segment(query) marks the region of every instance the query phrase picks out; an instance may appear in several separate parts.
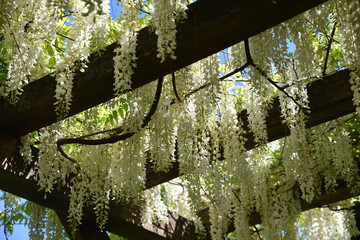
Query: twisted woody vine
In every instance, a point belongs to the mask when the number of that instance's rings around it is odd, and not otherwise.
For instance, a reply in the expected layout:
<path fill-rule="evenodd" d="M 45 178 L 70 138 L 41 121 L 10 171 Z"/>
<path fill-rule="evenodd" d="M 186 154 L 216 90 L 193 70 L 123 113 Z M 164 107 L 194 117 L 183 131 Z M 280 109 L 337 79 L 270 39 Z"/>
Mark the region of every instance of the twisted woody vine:
<path fill-rule="evenodd" d="M 356 196 L 359 192 L 359 151 L 358 140 L 360 104 L 360 2 L 356 0 L 330 0 L 308 11 L 252 37 L 137 89 L 132 89 L 132 76 L 138 67 L 136 54 L 138 31 L 148 25 L 157 37 L 157 49 L 159 61 L 176 60 L 176 25 L 187 18 L 188 0 L 119 0 L 120 15 L 115 21 L 110 18 L 109 0 L 54 0 L 6 1 L 0 3 L 0 97 L 16 105 L 25 85 L 51 73 L 56 80 L 54 109 L 60 121 L 22 137 L 21 156 L 29 162 L 33 161 L 32 148 L 38 148 L 38 159 L 39 185 L 46 193 L 68 184 L 70 201 L 68 220 L 74 232 L 82 222 L 83 207 L 92 205 L 100 230 L 106 226 L 110 202 L 142 206 L 142 224 L 158 221 L 166 222 L 168 209 L 195 222 L 199 235 L 206 233 L 197 212 L 208 207 L 211 225 L 210 234 L 212 239 L 348 239 L 357 233 L 351 199 L 303 212 L 300 205 L 304 201 L 310 204 L 322 193 L 334 191 L 340 181 L 344 181 Z M 115 43 L 113 91 L 116 98 L 72 116 L 68 114 L 72 106 L 72 89 L 77 70 L 86 72 L 90 54 L 102 51 L 107 46 Z M 309 128 L 306 123 L 311 113 L 307 90 L 310 84 L 342 69 L 350 69 L 355 113 Z M 66 236 L 56 215 L 33 203 L 27 213 L 35 215 L 29 223 L 31 239 L 65 239 Z M 288 127 L 286 137 L 272 142 L 268 141 L 266 118 L 275 98 L 279 99 L 282 120 Z M 145 188 L 147 161 L 156 172 L 167 172 L 176 162 L 179 166 L 180 177 L 149 189 Z M 254 226 L 248 224 L 253 213 L 260 213 L 262 223 Z M 252 149 L 246 147 L 246 133 L 253 134 L 256 147 Z M 6 193 L 7 204 L 18 207 L 17 197 Z M 232 222 L 236 229 L 229 234 L 228 227 Z M 246 114 L 248 123 L 243 123 L 240 114 Z"/>

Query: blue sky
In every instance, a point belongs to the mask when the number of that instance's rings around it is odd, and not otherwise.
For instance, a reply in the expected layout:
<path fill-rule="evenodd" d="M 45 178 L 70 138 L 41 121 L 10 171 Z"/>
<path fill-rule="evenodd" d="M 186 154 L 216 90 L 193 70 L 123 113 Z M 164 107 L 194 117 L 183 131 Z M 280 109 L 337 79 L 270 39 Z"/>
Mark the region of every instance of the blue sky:
<path fill-rule="evenodd" d="M 8 238 L 10 240 L 24 240 L 29 239 L 28 236 L 28 232 L 29 232 L 28 228 L 23 225 L 16 225 L 15 224 L 13 233 L 10 237 L 9 235 Z M 5 237 L 4 230 L 4 226 L 1 225 L 0 228 L 0 238 L 1 240 L 6 239 Z M 2 213 L 4 210 L 4 202 L 2 201 L 0 201 L 0 209 Z"/>
<path fill-rule="evenodd" d="M 10 240 L 24 240 L 29 239 L 28 234 L 29 231 L 28 228 L 22 225 L 18 225 L 14 226 L 14 231 L 12 235 L 7 238 Z M 4 230 L 4 226 L 1 226 L 0 229 L 0 239 L 5 239 Z"/>

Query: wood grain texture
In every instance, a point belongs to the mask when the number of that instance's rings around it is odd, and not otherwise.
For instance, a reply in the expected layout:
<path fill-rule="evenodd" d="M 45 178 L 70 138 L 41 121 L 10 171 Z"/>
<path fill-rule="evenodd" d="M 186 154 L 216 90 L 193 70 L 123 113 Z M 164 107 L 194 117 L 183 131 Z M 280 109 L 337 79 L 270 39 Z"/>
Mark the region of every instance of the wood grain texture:
<path fill-rule="evenodd" d="M 324 2 L 326 0 L 279 0 L 275 1 L 265 0 L 199 0 L 188 7 L 188 18 L 177 26 L 177 39 L 176 60 L 169 59 L 162 63 L 157 57 L 157 36 L 146 27 L 138 32 L 137 67 L 132 78 L 132 89 L 140 87 L 172 72 L 204 58 L 234 44 L 261 32 Z M 54 77 L 46 76 L 25 86 L 19 101 L 14 107 L 4 100 L 0 100 L 0 130 L 16 136 L 20 136 L 51 124 L 57 121 L 54 109 L 54 96 L 56 83 Z M 113 89 L 113 57 L 116 44 L 108 46 L 102 53 L 95 53 L 90 56 L 88 67 L 84 73 L 76 72 L 72 94 L 73 98 L 70 113 L 72 115 L 114 98 Z"/>
<path fill-rule="evenodd" d="M 44 192 L 39 191 L 39 188 L 36 183 L 37 177 L 37 171 L 34 167 L 25 163 L 17 153 L 17 138 L 5 133 L 0 133 L 0 156 L 3 164 L 0 170 L 0 189 L 22 197 L 47 207 L 53 209 L 59 213 L 66 215 L 69 204 L 69 198 L 63 193 L 69 190 L 63 189 L 54 191 L 44 199 Z M 182 239 L 181 236 L 187 239 L 196 239 L 195 230 L 194 226 L 192 222 L 173 213 L 169 213 L 170 221 L 168 225 L 157 223 L 153 225 L 148 225 L 143 228 L 140 223 L 140 210 L 138 207 L 115 204 L 111 204 L 106 230 L 116 233 L 130 239 Z M 353 112 L 355 109 L 352 102 L 352 93 L 349 82 L 349 70 L 345 70 L 331 74 L 324 78 L 311 83 L 308 87 L 308 91 L 310 102 L 310 106 L 312 111 L 309 117 L 308 127 L 316 125 L 349 113 Z M 274 140 L 284 136 L 289 132 L 281 122 L 282 121 L 277 101 L 275 101 L 267 119 L 269 139 Z M 304 210 L 349 198 L 353 196 L 350 191 L 344 184 L 340 185 L 336 192 L 324 194 L 309 204 L 305 202 L 302 203 L 302 209 Z M 147 170 L 147 188 L 151 187 L 169 180 L 179 175 L 178 166 L 175 164 L 169 173 L 157 173 Z M 95 222 L 95 217 L 91 208 L 85 209 L 84 221 L 89 224 Z M 252 135 L 248 133 L 247 138 L 246 146 L 249 150 L 255 146 Z M 206 209 L 199 213 L 204 222 L 205 226 L 209 226 L 208 214 Z M 251 218 L 251 223 L 254 224 L 261 221 L 259 214 L 255 213 Z M 240 116 L 244 122 L 247 122 L 245 113 Z M 34 158 L 34 162 L 38 161 Z"/>
<path fill-rule="evenodd" d="M 350 80 L 350 70 L 342 70 L 315 81 L 311 83 L 307 86 L 309 99 L 309 106 L 311 110 L 307 123 L 307 127 L 311 127 L 319 124 L 345 115 L 355 111 L 355 107 L 352 101 L 353 93 L 350 87 L 349 78 Z M 283 122 L 280 110 L 279 99 L 276 98 L 271 109 L 268 111 L 268 115 L 266 119 L 268 138 L 269 141 L 273 141 L 286 136 L 291 132 Z M 179 163 L 176 161 L 167 173 L 155 173 L 151 167 L 147 167 L 147 178 L 146 187 L 149 188 L 167 181 L 179 176 Z M 245 148 L 249 150 L 256 146 L 253 135 L 249 129 L 246 111 L 243 111 L 239 117 L 244 124 L 244 128 L 247 133 L 243 136 L 247 139 L 245 143 Z"/>

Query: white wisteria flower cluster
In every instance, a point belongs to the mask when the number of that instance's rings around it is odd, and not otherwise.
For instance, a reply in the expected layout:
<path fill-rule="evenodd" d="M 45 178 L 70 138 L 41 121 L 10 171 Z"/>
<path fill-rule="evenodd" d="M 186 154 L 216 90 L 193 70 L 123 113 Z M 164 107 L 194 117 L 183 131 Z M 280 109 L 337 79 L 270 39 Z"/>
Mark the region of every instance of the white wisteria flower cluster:
<path fill-rule="evenodd" d="M 53 6 L 48 8 L 45 0 L 30 2 L 21 0 L 14 2 L 4 1 L 2 4 L 4 14 L 1 18 L 3 25 L 2 33 L 4 37 L 3 42 L 7 52 L 6 62 L 8 71 L 7 76 L 7 80 L 4 84 L 0 86 L 0 97 L 5 97 L 9 99 L 12 104 L 16 103 L 24 85 L 42 76 L 43 73 L 38 71 L 39 65 L 46 68 L 46 64 L 44 64 L 44 58 L 42 54 L 42 45 L 45 40 L 53 40 L 56 36 L 56 28 L 57 18 L 54 14 L 58 9 Z"/>
<path fill-rule="evenodd" d="M 67 187 L 70 199 L 68 220 L 74 231 L 82 222 L 84 206 L 92 206 L 101 231 L 105 229 L 111 203 L 143 205 L 142 218 L 144 225 L 157 221 L 167 223 L 169 209 L 199 223 L 196 212 L 207 206 L 211 225 L 207 230 L 213 239 L 227 239 L 229 222 L 234 222 L 236 239 L 251 239 L 259 230 L 266 239 L 298 239 L 299 230 L 310 238 L 342 238 L 353 232 L 352 211 L 337 213 L 341 207 L 349 209 L 350 203 L 342 203 L 326 210 L 320 209 L 301 214 L 301 202 L 311 202 L 322 194 L 334 190 L 341 180 L 355 192 L 360 190 L 358 164 L 348 129 L 350 120 L 346 117 L 310 128 L 307 127 L 309 102 L 306 83 L 300 79 L 323 75 L 338 69 L 334 63 L 324 66 L 326 53 L 320 47 L 328 47 L 330 41 L 325 33 L 339 22 L 333 45 L 344 57 L 338 59 L 339 65 L 353 69 L 351 80 L 355 104 L 360 105 L 359 51 L 359 32 L 360 6 L 357 0 L 333 0 L 249 39 L 249 50 L 242 41 L 229 50 L 230 63 L 223 64 L 220 54 L 215 54 L 184 68 L 164 77 L 161 97 L 155 100 L 156 81 L 134 90 L 130 83 L 136 69 L 137 32 L 140 27 L 141 1 L 123 0 L 120 21 L 121 29 L 116 37 L 114 64 L 114 85 L 115 99 L 41 129 L 35 134 L 21 137 L 20 155 L 29 163 L 33 161 L 32 146 L 38 148 L 38 161 L 34 166 L 39 172 L 39 186 L 47 193 L 54 191 L 56 186 Z M 38 1 L 35 12 L 27 10 L 27 1 L 18 1 L 14 6 L 6 5 L 10 15 L 1 17 L 4 27 L 4 42 L 7 49 L 8 76 L 0 90 L 3 97 L 19 96 L 23 85 L 42 74 L 54 71 L 57 86 L 55 94 L 57 112 L 61 119 L 71 112 L 72 88 L 76 70 L 84 71 L 91 52 L 105 42 L 109 16 L 108 1 L 93 1 L 71 0 L 71 9 L 63 10 L 60 1 Z M 158 38 L 157 49 L 161 63 L 168 58 L 175 59 L 176 41 L 176 26 L 180 19 L 186 18 L 187 0 L 154 0 L 151 12 L 151 24 Z M 268 144 L 268 110 L 275 106 L 279 107 L 286 137 Z M 181 178 L 148 190 L 147 173 L 154 171 L 160 175 L 178 165 Z M 59 140 L 69 138 L 93 140 L 105 140 L 131 133 L 131 136 L 116 142 L 96 145 L 72 144 L 56 145 Z M 32 239 L 44 238 L 46 211 L 34 204 L 32 225 L 38 220 L 40 228 L 31 230 Z M 240 67 L 249 59 L 247 49 L 253 61 L 242 72 L 222 81 L 220 77 Z M 259 213 L 262 221 L 260 230 L 248 223 L 254 213 Z M 148 124 L 144 120 L 150 113 L 155 101 L 159 103 Z M 234 80 L 242 82 L 241 90 L 234 87 Z M 332 237 L 327 229 L 322 226 L 330 226 Z M 63 34 L 63 44 L 57 44 Z M 198 224 L 199 232 L 204 229 Z M 53 233 L 56 227 L 49 227 Z M 49 226 L 56 221 L 52 218 Z M 175 87 L 179 95 L 175 96 Z"/>
<path fill-rule="evenodd" d="M 91 40 L 96 33 L 96 41 L 102 38 L 103 43 L 105 40 L 105 35 L 101 32 L 107 28 L 107 21 L 106 17 L 109 13 L 108 7 L 107 7 L 109 0 L 103 0 L 101 5 L 94 4 L 96 11 L 89 12 L 89 6 L 83 0 L 74 0 L 73 5 L 72 15 L 75 20 L 71 21 L 72 27 L 72 32 L 68 38 L 68 42 L 66 45 L 67 50 L 63 54 L 64 56 L 57 61 L 55 72 L 56 81 L 57 83 L 55 97 L 57 101 L 54 103 L 58 117 L 61 119 L 65 117 L 69 114 L 72 98 L 73 78 L 74 80 L 75 72 L 77 70 L 84 72 L 87 66 L 86 64 L 90 55 L 91 47 Z M 102 12 L 102 16 L 95 16 L 98 11 Z"/>
<path fill-rule="evenodd" d="M 155 7 L 152 18 L 152 23 L 154 26 L 156 35 L 158 36 L 158 56 L 161 60 L 162 63 L 165 59 L 169 57 L 173 59 L 176 59 L 174 52 L 176 48 L 176 32 L 177 34 L 176 25 L 177 21 L 186 18 L 187 0 L 154 0 Z"/>
<path fill-rule="evenodd" d="M 127 1 L 122 1 L 122 7 L 120 15 L 120 19 L 125 19 L 122 26 L 123 32 L 119 32 L 121 33 L 117 42 L 119 46 L 113 51 L 117 54 L 114 58 L 114 75 L 115 79 L 114 88 L 116 95 L 119 95 L 131 89 L 131 78 L 134 72 L 134 68 L 136 68 L 136 61 L 137 31 L 140 27 L 138 14 L 139 16 L 138 4 L 134 1 L 129 0 Z"/>

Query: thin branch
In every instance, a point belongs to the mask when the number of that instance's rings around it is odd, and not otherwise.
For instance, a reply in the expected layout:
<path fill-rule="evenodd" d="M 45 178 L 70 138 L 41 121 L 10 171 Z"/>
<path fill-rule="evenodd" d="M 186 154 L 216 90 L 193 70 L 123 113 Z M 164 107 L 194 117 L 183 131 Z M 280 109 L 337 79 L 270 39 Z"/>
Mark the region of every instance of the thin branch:
<path fill-rule="evenodd" d="M 227 82 L 225 81 L 230 82 L 250 82 L 250 80 L 240 79 L 234 79 L 228 80 L 227 79 L 223 80 L 223 81 Z"/>
<path fill-rule="evenodd" d="M 336 29 L 337 22 L 335 22 L 333 27 L 331 35 L 329 41 L 327 49 L 326 54 L 324 65 L 323 72 L 322 70 L 322 75 L 325 76 L 326 74 L 327 64 L 328 60 L 331 47 Z"/>
<path fill-rule="evenodd" d="M 253 65 L 254 63 L 254 62 L 251 56 L 250 51 L 249 43 L 248 39 L 246 39 L 244 40 L 245 50 L 247 61 L 248 64 Z"/>
<path fill-rule="evenodd" d="M 182 188 L 182 193 L 179 195 L 183 195 L 185 192 L 185 186 L 181 183 L 177 182 L 173 182 L 169 181 L 167 182 L 172 185 L 181 186 Z"/>
<path fill-rule="evenodd" d="M 141 6 L 137 9 L 140 11 L 151 16 L 153 14 L 149 12 L 144 10 L 143 7 L 144 7 L 141 0 L 139 0 L 139 6 Z"/>
<path fill-rule="evenodd" d="M 57 32 L 55 33 L 60 36 L 61 36 L 70 40 L 74 41 L 76 40 L 72 38 L 61 33 Z"/>
<path fill-rule="evenodd" d="M 15 43 L 21 55 L 21 53 L 22 53 L 19 45 L 16 39 L 16 37 L 13 31 L 10 23 L 7 17 L 6 19 L 8 24 L 11 32 L 14 38 Z"/>
<path fill-rule="evenodd" d="M 296 77 L 296 79 L 299 79 L 297 71 L 296 72 L 295 58 L 292 58 L 292 66 L 294 73 Z"/>
<path fill-rule="evenodd" d="M 247 53 L 247 61 L 245 64 L 229 73 L 219 78 L 219 81 L 221 81 L 225 80 L 230 77 L 237 73 L 242 71 L 248 67 L 253 63 L 253 59 L 252 61 L 250 54 Z M 193 94 L 211 85 L 210 83 L 206 83 L 198 88 L 193 90 L 187 94 L 186 93 L 185 98 L 187 98 Z M 248 40 L 245 40 L 245 47 L 249 45 Z M 247 51 L 249 51 L 248 49 Z"/>
<path fill-rule="evenodd" d="M 159 103 L 162 90 L 163 77 L 161 77 L 158 81 L 157 89 L 156 92 L 154 100 L 152 105 L 148 114 L 144 119 L 143 124 L 142 123 L 141 128 L 143 128 L 147 126 L 151 119 L 151 118 L 154 114 L 157 108 L 158 103 Z"/>
<path fill-rule="evenodd" d="M 242 202 L 238 196 L 235 192 L 237 190 L 233 189 L 231 190 L 232 192 L 235 196 L 239 202 L 240 204 Z"/>
<path fill-rule="evenodd" d="M 75 164 L 77 163 L 77 161 L 66 154 L 62 148 L 61 145 L 57 145 L 58 150 L 63 157 L 64 157 Z"/>
<path fill-rule="evenodd" d="M 300 109 L 304 111 L 307 115 L 310 110 L 309 108 L 305 107 L 304 107 L 295 100 L 291 95 L 287 93 L 283 87 L 281 87 L 269 77 L 267 75 L 263 70 L 254 63 L 251 65 L 264 77 L 276 88 L 280 91 L 282 92 L 289 98 L 297 105 L 298 105 Z"/>
<path fill-rule="evenodd" d="M 187 98 L 193 94 L 205 88 L 210 86 L 212 84 L 209 83 L 207 83 L 203 85 L 196 89 L 191 91 L 187 94 L 186 93 L 185 98 Z"/>
<path fill-rule="evenodd" d="M 72 15 L 74 13 L 70 10 L 69 9 L 69 13 L 62 12 L 64 13 L 64 15 L 60 17 L 60 21 L 61 20 L 68 17 Z"/>
<path fill-rule="evenodd" d="M 246 62 L 245 64 L 229 73 L 219 78 L 220 81 L 225 80 L 227 78 L 232 76 L 237 73 L 242 71 L 249 66 L 250 66 L 250 63 Z"/>
<path fill-rule="evenodd" d="M 175 72 L 172 72 L 172 80 L 173 90 L 177 100 L 180 102 L 182 102 L 182 101 L 179 96 L 176 88 L 175 76 Z"/>
<path fill-rule="evenodd" d="M 60 48 L 54 44 L 52 44 L 49 40 L 45 39 L 45 43 L 46 42 L 50 44 L 60 51 L 63 52 L 65 52 L 65 50 Z"/>
<path fill-rule="evenodd" d="M 185 186 L 181 183 L 177 182 L 168 181 L 169 184 L 175 185 L 183 187 Z"/>
<path fill-rule="evenodd" d="M 118 134 L 123 132 L 124 131 L 123 126 L 121 126 L 119 127 L 105 130 L 92 133 L 78 137 L 78 139 L 81 139 L 90 137 L 98 135 L 107 133 L 112 132 L 116 132 L 111 135 L 114 136 L 116 135 L 114 134 Z"/>
<path fill-rule="evenodd" d="M 136 8 L 141 12 L 147 14 L 151 16 L 153 14 L 149 12 L 144 10 L 141 8 Z"/>
<path fill-rule="evenodd" d="M 70 157 L 62 150 L 61 146 L 67 144 L 71 144 L 94 145 L 101 145 L 105 144 L 114 143 L 127 139 L 133 136 L 136 132 L 129 132 L 124 134 L 113 136 L 108 138 L 96 139 L 84 139 L 84 136 L 76 138 L 67 138 L 58 140 L 56 144 L 59 151 L 64 157 L 73 162 L 77 162 L 75 160 Z M 155 112 L 160 99 L 162 89 L 163 77 L 158 80 L 158 82 L 157 89 L 153 103 L 141 126 L 141 128 L 145 128 L 147 126 Z M 95 133 L 95 135 L 97 134 L 99 133 Z"/>
<path fill-rule="evenodd" d="M 323 78 L 319 76 L 315 76 L 315 75 L 313 76 L 306 77 L 304 78 L 298 79 L 295 81 L 286 85 L 282 86 L 283 89 L 285 89 L 303 81 L 311 79 L 316 79 L 318 80 Z"/>
<path fill-rule="evenodd" d="M 240 67 L 225 75 L 219 78 L 219 81 L 227 81 L 226 78 L 230 77 L 235 74 L 241 71 L 242 71 L 249 66 L 251 65 L 248 62 L 246 63 Z M 187 98 L 193 94 L 205 88 L 210 86 L 211 85 L 210 83 L 206 83 L 198 88 L 191 91 L 185 95 L 185 98 Z M 172 101 L 172 105 L 173 104 L 176 102 Z"/>
<path fill-rule="evenodd" d="M 245 41 L 245 45 L 247 57 L 247 61 L 245 64 L 229 73 L 223 76 L 218 78 L 219 81 L 223 81 L 237 73 L 243 71 L 253 63 L 249 50 L 249 44 L 247 38 Z M 211 85 L 210 83 L 206 83 L 198 88 L 191 91 L 184 96 L 185 99 L 192 95 L 193 94 Z M 172 104 L 176 103 L 175 102 L 174 99 L 171 103 Z M 246 47 L 247 45 L 247 49 Z"/>
<path fill-rule="evenodd" d="M 246 54 L 247 62 L 248 63 L 252 66 L 276 88 L 280 91 L 282 92 L 289 98 L 297 105 L 298 105 L 300 109 L 304 111 L 307 115 L 310 110 L 309 108 L 306 108 L 299 104 L 291 95 L 287 93 L 283 87 L 281 87 L 267 75 L 265 71 L 263 70 L 258 66 L 254 63 L 250 53 L 250 49 L 248 39 L 247 39 L 244 41 L 245 45 L 245 50 Z"/>

